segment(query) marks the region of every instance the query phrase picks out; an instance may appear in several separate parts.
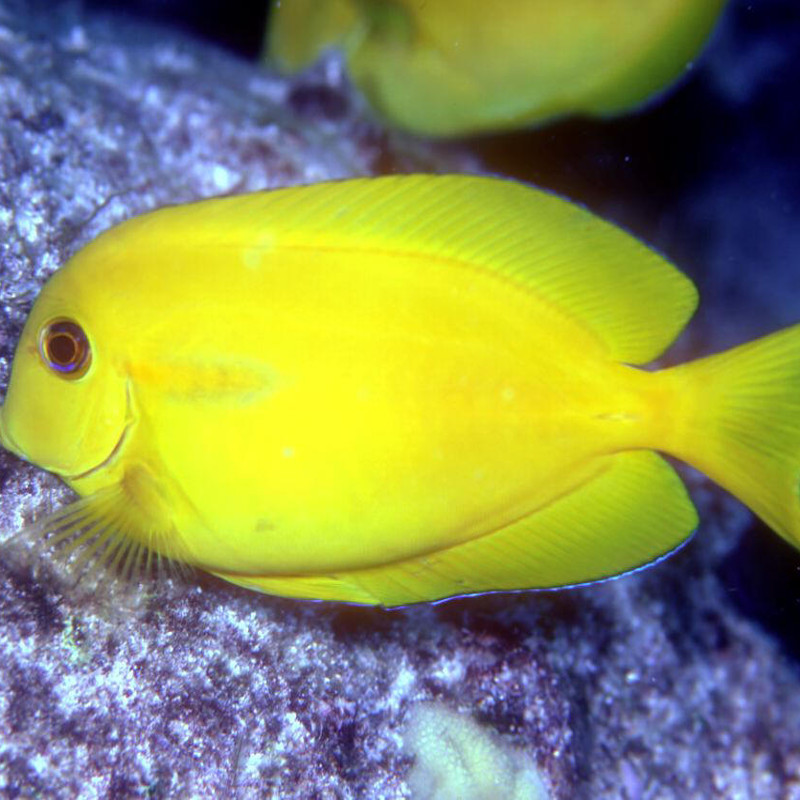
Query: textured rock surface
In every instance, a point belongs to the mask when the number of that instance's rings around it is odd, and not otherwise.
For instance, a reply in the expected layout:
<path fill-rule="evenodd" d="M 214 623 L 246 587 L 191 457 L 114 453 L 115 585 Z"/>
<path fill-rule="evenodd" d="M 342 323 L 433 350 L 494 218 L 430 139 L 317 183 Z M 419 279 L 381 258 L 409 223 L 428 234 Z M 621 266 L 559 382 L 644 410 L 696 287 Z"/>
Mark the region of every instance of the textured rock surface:
<path fill-rule="evenodd" d="M 621 580 L 565 592 L 466 599 L 396 612 L 294 602 L 254 595 L 196 574 L 135 587 L 75 585 L 59 560 L 16 545 L 0 547 L 0 797 L 74 797 L 403 798 L 410 763 L 400 737 L 410 703 L 436 699 L 494 729 L 539 764 L 556 798 L 800 798 L 800 666 L 791 656 L 792 639 L 769 634 L 755 598 L 789 569 L 799 561 L 735 504 L 696 476 L 692 481 L 705 523 L 697 539 L 667 563 Z M 36 17 L 8 0 L 0 3 L 0 302 L 3 308 L 0 385 L 4 386 L 13 345 L 32 299 L 44 278 L 75 249 L 115 222 L 151 207 L 216 194 L 390 169 L 467 168 L 471 163 L 448 148 L 435 150 L 383 133 L 364 120 L 333 63 L 290 84 L 169 31 L 80 17 L 73 7 Z M 795 42 L 788 24 L 777 39 L 743 3 L 734 5 L 707 59 L 699 98 L 729 111 L 732 120 L 749 120 L 755 132 L 719 142 L 720 153 L 665 213 L 656 240 L 668 252 L 691 250 L 710 303 L 683 349 L 731 341 L 800 318 L 796 229 L 799 201 L 784 184 L 791 173 L 789 136 L 779 149 L 758 134 L 760 120 L 797 129 L 790 118 L 770 119 L 776 75 L 785 82 Z M 2 454 L 0 531 L 16 531 L 35 509 L 53 507 L 64 495 L 56 481 Z M 775 613 L 798 620 L 796 587 Z M 753 272 L 729 268 L 756 262 L 769 278 L 754 284 Z M 766 570 L 761 540 L 772 543 L 774 570 Z M 734 332 L 723 323 L 733 314 L 743 321 Z M 778 12 L 789 5 L 765 1 L 763 7 Z"/>

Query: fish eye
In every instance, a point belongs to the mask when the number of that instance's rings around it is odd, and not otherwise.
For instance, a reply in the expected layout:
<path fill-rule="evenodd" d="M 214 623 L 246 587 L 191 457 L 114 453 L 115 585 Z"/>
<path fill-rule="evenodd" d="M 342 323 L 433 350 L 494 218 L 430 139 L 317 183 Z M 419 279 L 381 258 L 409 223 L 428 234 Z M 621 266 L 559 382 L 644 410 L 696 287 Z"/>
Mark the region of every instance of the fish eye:
<path fill-rule="evenodd" d="M 41 358 L 48 367 L 63 377 L 71 379 L 77 379 L 86 373 L 91 361 L 91 350 L 88 339 L 80 326 L 72 320 L 66 319 L 56 319 L 47 324 L 42 328 L 39 340 L 39 347 Z"/>

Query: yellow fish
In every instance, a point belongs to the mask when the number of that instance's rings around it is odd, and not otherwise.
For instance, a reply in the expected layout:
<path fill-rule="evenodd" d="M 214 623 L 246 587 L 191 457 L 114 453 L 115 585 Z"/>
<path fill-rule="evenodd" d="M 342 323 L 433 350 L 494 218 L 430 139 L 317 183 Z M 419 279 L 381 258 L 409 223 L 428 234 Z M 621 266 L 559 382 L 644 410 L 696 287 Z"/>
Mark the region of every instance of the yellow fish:
<path fill-rule="evenodd" d="M 34 304 L 18 345 L 0 423 L 3 446 L 63 478 L 83 498 L 57 515 L 52 524 L 115 550 L 114 560 L 139 561 L 146 549 L 199 567 L 235 583 L 267 593 L 389 606 L 476 592 L 560 586 L 602 579 L 646 564 L 679 546 L 696 527 L 696 513 L 676 472 L 655 450 L 691 463 L 734 493 L 789 542 L 800 543 L 800 325 L 713 357 L 657 372 L 635 368 L 656 358 L 681 330 L 697 304 L 693 283 L 637 240 L 573 204 L 521 184 L 492 178 L 420 175 L 351 180 L 213 200 L 163 209 L 128 221 L 98 237 L 51 277 Z"/>
<path fill-rule="evenodd" d="M 702 48 L 726 0 L 495 0 L 491 3 L 458 0 L 273 0 L 266 45 L 267 56 L 282 70 L 293 72 L 309 65 L 328 47 L 343 50 L 350 74 L 376 110 L 395 125 L 422 134 L 444 136 L 514 128 L 569 114 L 609 116 L 636 106 L 677 79 Z"/>

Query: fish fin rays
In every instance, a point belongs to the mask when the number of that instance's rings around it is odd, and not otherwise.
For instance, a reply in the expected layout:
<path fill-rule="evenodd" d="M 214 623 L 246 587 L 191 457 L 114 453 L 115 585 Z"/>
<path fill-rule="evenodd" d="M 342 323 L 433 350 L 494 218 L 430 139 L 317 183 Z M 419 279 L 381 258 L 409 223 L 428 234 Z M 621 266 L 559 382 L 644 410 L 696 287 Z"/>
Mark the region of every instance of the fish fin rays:
<path fill-rule="evenodd" d="M 653 360 L 674 340 L 697 306 L 697 293 L 691 281 L 644 244 L 582 208 L 546 192 L 513 181 L 462 175 L 409 175 L 332 182 L 207 201 L 204 205 L 170 209 L 178 222 L 183 214 L 194 235 L 205 228 L 196 214 L 209 215 L 209 222 L 231 221 L 223 227 L 232 244 L 263 241 L 265 247 L 371 250 L 426 255 L 435 269 L 436 260 L 462 261 L 468 266 L 492 272 L 521 286 L 592 331 L 612 359 L 638 365 Z"/>
<path fill-rule="evenodd" d="M 531 515 L 497 531 L 448 549 L 390 565 L 325 576 L 255 577 L 220 576 L 251 589 L 279 595 L 392 606 L 482 592 L 550 588 L 600 580 L 648 564 L 683 544 L 697 525 L 697 514 L 679 477 L 661 457 L 650 451 L 632 451 L 604 457 L 598 474 L 581 487 Z"/>
<path fill-rule="evenodd" d="M 683 439 L 675 442 L 675 455 L 698 468 L 737 497 L 781 536 L 796 547 L 800 547 L 800 325 L 795 325 L 732 349 L 675 367 L 662 373 L 664 379 L 672 381 L 687 399 L 685 407 L 691 411 L 684 423 Z"/>
<path fill-rule="evenodd" d="M 142 536 L 140 521 L 123 489 L 117 486 L 110 486 L 91 495 L 77 498 L 53 512 L 41 516 L 4 541 L 2 546 L 3 550 L 24 543 L 25 548 L 51 552 L 60 557 L 56 561 L 59 565 L 54 574 L 70 581 L 75 588 L 79 583 L 90 593 L 96 593 L 103 587 L 115 581 L 137 585 L 157 566 L 158 571 L 180 572 L 185 569 L 183 562 L 159 551 L 153 545 L 153 541 L 165 538 L 162 532 L 152 532 L 150 537 Z"/>

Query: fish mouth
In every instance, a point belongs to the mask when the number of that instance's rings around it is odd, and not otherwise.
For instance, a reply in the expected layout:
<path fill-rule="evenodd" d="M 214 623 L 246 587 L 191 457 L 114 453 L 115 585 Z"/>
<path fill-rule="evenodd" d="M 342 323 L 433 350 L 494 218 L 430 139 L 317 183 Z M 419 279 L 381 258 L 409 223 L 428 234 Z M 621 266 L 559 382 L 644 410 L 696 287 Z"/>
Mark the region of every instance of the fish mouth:
<path fill-rule="evenodd" d="M 130 382 L 126 382 L 126 405 L 125 424 L 117 441 L 107 456 L 101 462 L 81 473 L 73 475 L 62 475 L 64 479 L 70 482 L 81 480 L 91 476 L 110 465 L 125 446 L 130 431 L 133 425 L 134 421 L 131 411 L 132 405 L 130 391 Z"/>

